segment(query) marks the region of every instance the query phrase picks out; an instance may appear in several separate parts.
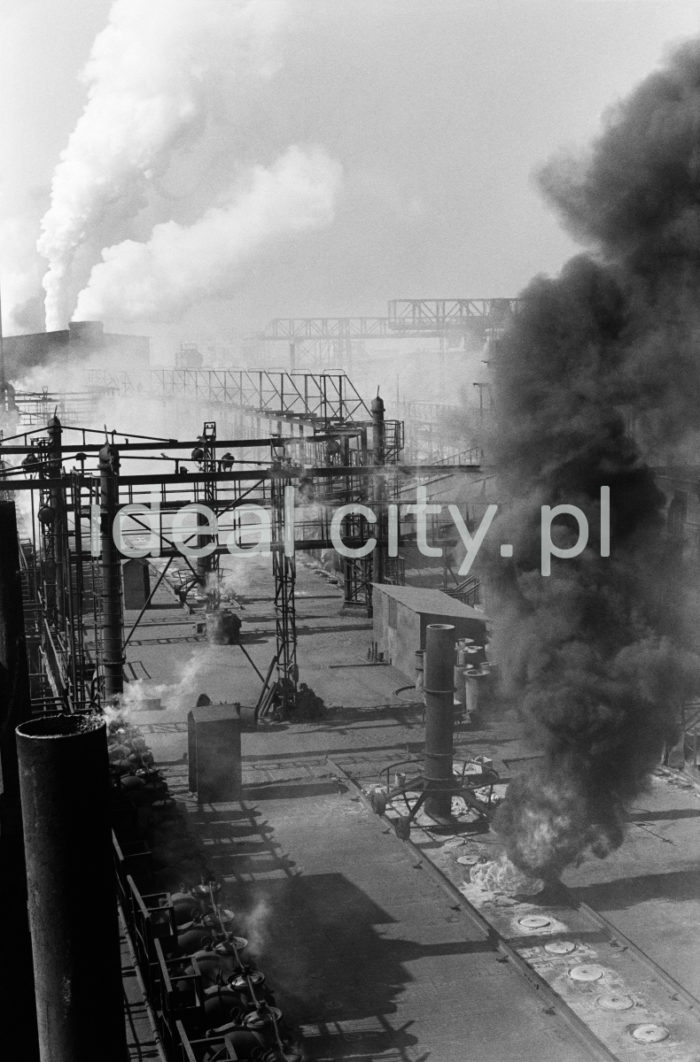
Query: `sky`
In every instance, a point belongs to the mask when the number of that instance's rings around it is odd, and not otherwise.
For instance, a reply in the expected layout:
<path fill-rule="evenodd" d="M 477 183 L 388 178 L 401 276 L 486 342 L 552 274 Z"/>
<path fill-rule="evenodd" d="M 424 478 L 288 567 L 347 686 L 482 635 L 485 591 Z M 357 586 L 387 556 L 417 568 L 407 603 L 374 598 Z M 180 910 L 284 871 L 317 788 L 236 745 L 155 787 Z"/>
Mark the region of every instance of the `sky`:
<path fill-rule="evenodd" d="M 578 247 L 537 187 L 537 169 L 560 152 L 584 155 L 611 108 L 664 59 L 673 45 L 700 32 L 700 4 L 683 0 L 384 0 L 141 0 L 62 0 L 0 0 L 2 114 L 0 118 L 0 284 L 5 335 L 66 326 L 68 319 L 102 319 L 109 330 L 233 342 L 280 316 L 384 315 L 388 299 L 516 296 L 536 273 L 555 274 Z"/>

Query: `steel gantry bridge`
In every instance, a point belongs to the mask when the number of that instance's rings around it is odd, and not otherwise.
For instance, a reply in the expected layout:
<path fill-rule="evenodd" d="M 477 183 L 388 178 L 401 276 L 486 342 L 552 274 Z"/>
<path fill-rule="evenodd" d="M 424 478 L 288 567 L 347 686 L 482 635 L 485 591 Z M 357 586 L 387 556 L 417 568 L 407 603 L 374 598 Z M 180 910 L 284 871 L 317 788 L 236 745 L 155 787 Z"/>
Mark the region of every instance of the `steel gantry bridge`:
<path fill-rule="evenodd" d="M 386 316 L 338 316 L 273 318 L 264 329 L 251 338 L 264 353 L 281 342 L 287 342 L 291 367 L 295 369 L 298 355 L 312 350 L 318 360 L 331 357 L 341 358 L 344 365 L 352 366 L 353 346 L 368 340 L 394 340 L 438 338 L 443 345 L 470 337 L 482 342 L 500 335 L 510 319 L 521 310 L 524 300 L 516 298 L 485 298 L 481 299 L 459 298 L 421 298 L 389 300 Z"/>
<path fill-rule="evenodd" d="M 175 399 L 181 397 L 191 402 L 222 405 L 257 418 L 326 426 L 368 420 L 370 413 L 364 401 L 344 372 L 295 372 L 260 370 L 240 368 L 208 369 L 177 368 L 173 369 L 151 369 L 139 374 L 119 371 L 91 370 L 87 375 L 87 386 L 100 391 L 126 395 Z"/>
<path fill-rule="evenodd" d="M 489 329 L 505 327 L 509 318 L 519 311 L 523 300 L 510 298 L 478 299 L 402 299 L 389 301 L 386 317 L 366 316 L 274 318 L 257 337 L 262 340 L 279 341 L 312 341 L 382 339 L 401 337 L 414 338 L 430 335 L 439 336 L 448 330 L 474 333 L 484 338 Z"/>

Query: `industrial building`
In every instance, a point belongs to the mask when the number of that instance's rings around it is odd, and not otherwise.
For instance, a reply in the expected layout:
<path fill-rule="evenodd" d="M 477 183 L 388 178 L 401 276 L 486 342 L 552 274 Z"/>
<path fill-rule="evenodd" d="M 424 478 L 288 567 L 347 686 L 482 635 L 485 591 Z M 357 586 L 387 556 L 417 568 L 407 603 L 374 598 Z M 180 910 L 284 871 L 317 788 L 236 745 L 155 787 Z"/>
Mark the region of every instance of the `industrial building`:
<path fill-rule="evenodd" d="M 698 1060 L 700 985 L 694 960 L 699 938 L 689 841 L 699 793 L 694 705 L 671 758 L 659 764 L 645 805 L 633 811 L 632 840 L 604 863 L 530 891 L 494 876 L 500 842 L 491 822 L 513 776 L 540 756 L 499 687 L 488 590 L 478 568 L 460 577 L 465 541 L 441 510 L 450 502 L 473 533 L 498 485 L 479 431 L 493 409 L 488 384 L 476 381 L 474 415 L 455 445 L 454 406 L 387 400 L 355 383 L 351 365 L 362 375 L 363 343 L 437 339 L 436 366 L 468 343 L 493 344 L 520 309 L 518 300 L 392 300 L 385 318 L 277 319 L 249 342 L 257 361 L 289 357 L 287 369 L 208 366 L 194 343 L 180 349 L 171 368 L 150 364 L 148 338 L 109 334 L 96 322 L 75 322 L 64 332 L 5 338 L 0 575 L 0 681 L 2 685 L 2 879 L 11 926 L 2 966 L 2 996 L 22 1059 L 188 1062 L 222 1059 L 477 1062 L 608 1059 Z M 681 540 L 697 512 L 697 482 L 687 471 L 669 469 L 669 529 Z M 64 354 L 91 358 L 83 389 L 62 391 L 55 365 Z M 45 366 L 45 389 L 23 391 L 20 368 Z M 658 878 L 676 874 L 671 896 Z"/>

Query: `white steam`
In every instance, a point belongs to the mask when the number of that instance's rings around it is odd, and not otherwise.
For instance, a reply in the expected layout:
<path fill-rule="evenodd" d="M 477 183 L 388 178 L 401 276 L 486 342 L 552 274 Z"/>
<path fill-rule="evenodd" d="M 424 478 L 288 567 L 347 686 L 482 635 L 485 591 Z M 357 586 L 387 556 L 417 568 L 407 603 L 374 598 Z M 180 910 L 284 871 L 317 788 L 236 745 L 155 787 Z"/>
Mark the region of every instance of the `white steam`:
<path fill-rule="evenodd" d="M 269 76 L 275 66 L 276 36 L 286 16 L 287 0 L 148 0 L 114 0 L 106 27 L 96 38 L 82 77 L 87 87 L 88 101 L 53 174 L 51 205 L 43 220 L 38 249 L 49 262 L 44 280 L 47 329 L 63 328 L 71 315 L 75 298 L 103 246 L 124 235 L 125 227 L 147 203 L 154 179 L 164 174 L 177 149 L 201 136 L 208 121 L 235 99 L 235 86 L 252 78 Z"/>
<path fill-rule="evenodd" d="M 154 320 L 176 316 L 194 300 L 219 294 L 231 285 L 231 271 L 237 269 L 250 255 L 273 239 L 328 224 L 333 218 L 336 198 L 341 182 L 341 167 L 320 148 L 293 146 L 268 169 L 256 165 L 248 175 L 248 186 L 234 196 L 227 206 L 209 209 L 197 223 L 185 226 L 173 221 L 157 225 L 147 243 L 126 240 L 102 251 L 102 262 L 93 267 L 87 288 L 80 293 L 76 312 L 78 319 Z"/>
<path fill-rule="evenodd" d="M 219 646 L 207 646 L 194 651 L 187 660 L 176 668 L 177 677 L 174 683 L 156 683 L 145 680 L 136 680 L 127 684 L 114 712 L 117 717 L 128 720 L 132 713 L 147 709 L 150 701 L 160 701 L 162 709 L 181 711 L 194 705 L 199 695 L 206 692 L 206 683 L 213 670 L 220 664 L 223 655 Z"/>

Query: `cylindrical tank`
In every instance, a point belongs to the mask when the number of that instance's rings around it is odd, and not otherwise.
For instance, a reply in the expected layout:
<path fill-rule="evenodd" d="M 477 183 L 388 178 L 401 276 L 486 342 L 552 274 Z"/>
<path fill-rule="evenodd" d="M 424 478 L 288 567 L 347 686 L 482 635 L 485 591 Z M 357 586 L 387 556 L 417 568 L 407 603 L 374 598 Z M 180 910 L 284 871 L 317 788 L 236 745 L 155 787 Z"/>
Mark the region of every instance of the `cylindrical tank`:
<path fill-rule="evenodd" d="M 451 811 L 451 795 L 448 790 L 452 781 L 453 759 L 453 696 L 454 626 L 446 624 L 429 624 L 426 629 L 424 688 L 426 708 L 426 727 L 424 773 L 425 784 L 428 792 L 424 806 L 427 814 L 436 819 L 449 820 Z M 431 787 L 438 791 L 431 793 Z"/>
<path fill-rule="evenodd" d="M 464 650 L 464 659 L 466 668 L 477 669 L 485 656 L 483 646 L 479 646 L 473 644 L 468 646 Z"/>
<path fill-rule="evenodd" d="M 417 650 L 415 653 L 415 683 L 416 689 L 422 689 L 424 680 L 424 660 L 425 654 L 424 650 Z"/>
<path fill-rule="evenodd" d="M 23 722 L 16 729 L 27 874 L 29 923 L 31 932 L 41 1062 L 92 1062 L 98 1055 L 102 1062 L 124 1062 L 128 1058 L 124 1023 L 115 877 L 113 869 L 109 815 L 110 795 L 105 720 L 93 715 L 50 715 Z"/>
<path fill-rule="evenodd" d="M 486 673 L 478 669 L 470 669 L 465 672 L 465 684 L 466 704 L 467 712 L 470 717 L 478 711 L 481 698 L 482 685 L 486 677 Z"/>
<path fill-rule="evenodd" d="M 464 666 L 455 665 L 453 670 L 454 703 L 458 706 L 463 708 L 466 704 L 465 675 L 465 670 Z"/>

